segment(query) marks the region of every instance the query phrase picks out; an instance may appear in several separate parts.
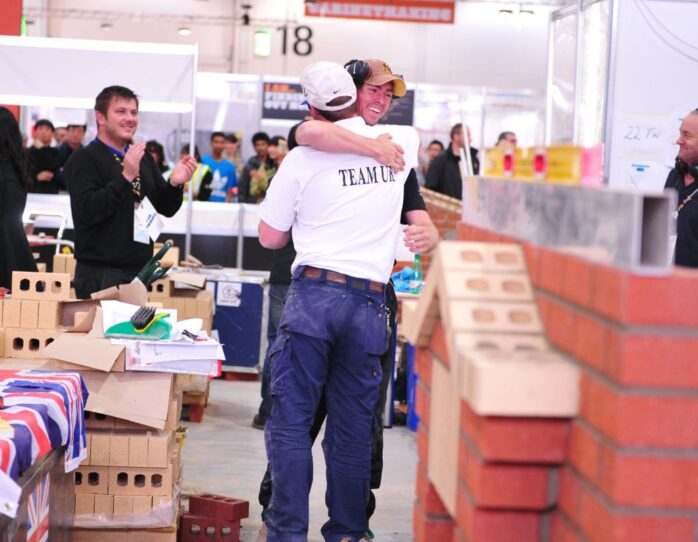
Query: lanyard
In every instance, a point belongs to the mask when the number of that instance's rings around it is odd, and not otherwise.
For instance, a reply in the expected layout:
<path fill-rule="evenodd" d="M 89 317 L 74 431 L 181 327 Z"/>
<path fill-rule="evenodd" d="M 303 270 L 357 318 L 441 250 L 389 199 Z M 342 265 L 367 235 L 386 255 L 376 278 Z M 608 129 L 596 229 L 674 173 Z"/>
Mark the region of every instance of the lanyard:
<path fill-rule="evenodd" d="M 694 195 L 698 193 L 698 189 L 697 187 L 694 191 L 685 198 L 684 199 L 678 207 L 676 212 L 676 216 L 678 216 L 678 214 L 685 206 L 688 203 L 692 200 Z"/>
<path fill-rule="evenodd" d="M 125 154 L 128 150 L 128 144 L 122 152 L 117 149 L 112 147 L 101 141 L 96 136 L 95 140 L 103 144 L 112 154 L 117 162 L 122 165 Z M 131 183 L 132 191 L 134 195 L 138 201 L 142 200 L 142 194 L 141 187 L 140 174 L 138 174 Z"/>

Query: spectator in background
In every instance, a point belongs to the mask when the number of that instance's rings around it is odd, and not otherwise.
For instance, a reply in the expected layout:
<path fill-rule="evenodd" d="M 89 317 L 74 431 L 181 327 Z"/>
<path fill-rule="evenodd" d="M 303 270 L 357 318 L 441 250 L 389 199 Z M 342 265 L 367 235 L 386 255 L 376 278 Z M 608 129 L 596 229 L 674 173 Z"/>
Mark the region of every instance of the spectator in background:
<path fill-rule="evenodd" d="M 197 165 L 191 178 L 193 200 L 208 201 L 211 193 L 211 186 L 213 175 L 209 166 L 201 162 L 201 157 L 199 151 L 198 146 L 195 146 L 195 157 Z M 189 146 L 188 144 L 181 147 L 180 158 L 189 157 Z M 185 183 L 184 188 L 184 201 L 188 200 L 189 183 Z"/>
<path fill-rule="evenodd" d="M 274 166 L 270 168 L 262 167 L 251 175 L 250 186 L 250 196 L 255 199 L 255 203 L 260 203 L 264 198 L 269 185 L 283 159 L 288 152 L 288 144 L 286 139 L 281 136 L 275 136 L 270 139 L 268 150 L 269 157 L 273 162 Z"/>
<path fill-rule="evenodd" d="M 53 135 L 56 145 L 56 147 L 59 147 L 65 140 L 67 136 L 67 127 L 60 126 L 55 129 L 54 136 Z"/>
<path fill-rule="evenodd" d="M 74 151 L 84 148 L 82 142 L 86 132 L 86 124 L 71 124 L 66 127 L 67 133 L 66 138 L 58 148 L 58 164 L 57 177 L 59 188 L 67 190 L 63 174 L 63 169 L 67 161 Z"/>
<path fill-rule="evenodd" d="M 252 140 L 255 149 L 256 155 L 249 159 L 244 169 L 240 179 L 239 188 L 239 201 L 242 203 L 256 203 L 256 198 L 250 194 L 250 183 L 253 176 L 258 176 L 259 170 L 263 170 L 260 174 L 266 175 L 265 170 L 274 168 L 273 160 L 269 159 L 268 150 L 270 139 L 267 133 L 263 132 L 258 132 L 253 135 Z"/>
<path fill-rule="evenodd" d="M 236 169 L 236 174 L 238 179 L 241 177 L 244 166 L 240 151 L 240 141 L 237 135 L 233 133 L 225 135 L 225 144 L 224 157 L 234 165 Z"/>
<path fill-rule="evenodd" d="M 55 130 L 52 122 L 46 119 L 39 119 L 34 126 L 34 137 L 33 144 L 29 150 L 29 154 L 32 167 L 32 191 L 38 193 L 57 194 L 59 190 L 58 180 L 55 175 L 58 169 L 58 153 L 57 149 L 51 146 Z"/>
<path fill-rule="evenodd" d="M 31 169 L 28 154 L 22 143 L 22 139 L 17 122 L 12 112 L 4 107 L 0 107 L 0 241 L 2 248 L 0 252 L 0 287 L 11 288 L 12 271 L 38 271 L 23 228 L 22 217 L 26 203 L 27 190 L 31 182 Z"/>
<path fill-rule="evenodd" d="M 169 177 L 168 173 L 170 168 L 166 161 L 164 147 L 157 140 L 151 140 L 146 142 L 146 150 L 152 157 L 155 162 L 160 173 L 166 179 Z"/>
<path fill-rule="evenodd" d="M 457 199 L 462 199 L 462 180 L 460 170 L 460 152 L 464 147 L 464 136 L 462 123 L 458 123 L 452 127 L 450 134 L 450 143 L 447 149 L 433 159 L 427 171 L 425 187 Z M 471 146 L 470 151 L 474 174 L 478 175 L 479 171 L 478 151 Z M 468 138 L 470 141 L 470 132 L 468 128 Z"/>
<path fill-rule="evenodd" d="M 444 150 L 444 145 L 440 141 L 435 139 L 430 142 L 428 146 L 427 146 L 423 155 L 420 152 L 420 162 L 418 179 L 420 186 L 424 186 L 426 174 L 429 166 L 434 158 Z"/>
<path fill-rule="evenodd" d="M 211 169 L 213 177 L 211 184 L 211 192 L 208 201 L 224 202 L 228 202 L 232 201 L 238 184 L 235 166 L 228 160 L 223 157 L 223 153 L 225 148 L 226 137 L 223 132 L 212 132 L 210 140 L 211 150 L 211 154 L 203 156 L 201 161 Z"/>
<path fill-rule="evenodd" d="M 502 147 L 506 149 L 512 149 L 516 148 L 517 144 L 517 138 L 515 133 L 510 131 L 505 131 L 499 134 L 495 147 Z"/>

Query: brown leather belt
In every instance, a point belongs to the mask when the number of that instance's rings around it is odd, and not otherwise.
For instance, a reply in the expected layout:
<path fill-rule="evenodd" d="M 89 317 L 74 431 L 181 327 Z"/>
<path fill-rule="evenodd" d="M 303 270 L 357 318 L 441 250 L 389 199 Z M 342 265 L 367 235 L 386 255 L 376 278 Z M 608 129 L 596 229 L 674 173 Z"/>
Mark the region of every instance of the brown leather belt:
<path fill-rule="evenodd" d="M 328 270 L 307 266 L 306 265 L 301 276 L 311 278 L 319 279 L 324 277 L 326 280 L 343 284 L 359 289 L 368 289 L 377 292 L 384 292 L 385 285 L 379 282 L 356 278 L 340 273 Z"/>

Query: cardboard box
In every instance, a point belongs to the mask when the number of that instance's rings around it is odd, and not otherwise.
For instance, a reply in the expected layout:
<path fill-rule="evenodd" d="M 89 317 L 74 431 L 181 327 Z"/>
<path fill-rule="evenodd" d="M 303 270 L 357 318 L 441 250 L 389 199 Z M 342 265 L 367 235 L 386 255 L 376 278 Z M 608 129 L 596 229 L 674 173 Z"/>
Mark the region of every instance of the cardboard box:
<path fill-rule="evenodd" d="M 164 373 L 126 372 L 120 372 L 82 371 L 82 375 L 90 394 L 87 401 L 86 410 L 112 416 L 158 429 L 164 429 L 168 418 L 173 387 L 173 375 Z"/>
<path fill-rule="evenodd" d="M 38 309 L 38 328 L 43 329 L 57 329 L 60 325 L 60 306 L 58 301 L 40 301 Z"/>
<path fill-rule="evenodd" d="M 111 340 L 104 338 L 94 338 L 80 333 L 63 333 L 54 340 L 44 352 L 43 357 L 51 358 L 88 368 L 103 371 L 124 371 L 125 363 L 125 351 L 123 346 L 111 344 Z"/>
<path fill-rule="evenodd" d="M 4 358 L 4 338 L 5 332 L 4 328 L 0 328 L 0 357 Z"/>
<path fill-rule="evenodd" d="M 6 328 L 4 340 L 4 355 L 10 358 L 36 359 L 45 357 L 44 352 L 45 347 L 52 343 L 60 334 L 61 332 L 54 330 L 24 329 L 16 328 Z"/>
<path fill-rule="evenodd" d="M 174 284 L 175 289 L 198 289 L 200 290 L 206 288 L 207 280 L 205 275 L 194 272 L 178 272 L 170 272 L 167 276 Z"/>
<path fill-rule="evenodd" d="M 20 327 L 21 315 L 21 300 L 15 299 L 6 299 L 3 303 L 3 327 L 8 328 L 15 328 Z"/>
<path fill-rule="evenodd" d="M 109 493 L 109 467 L 93 466 L 80 466 L 74 472 L 74 486 L 76 494 L 88 493 L 106 495 Z"/>
<path fill-rule="evenodd" d="M 20 327 L 23 328 L 34 329 L 38 327 L 39 309 L 39 301 L 31 300 L 22 300 L 20 310 Z"/>
<path fill-rule="evenodd" d="M 63 273 L 51 273 L 23 272 L 15 271 L 12 275 L 12 294 L 14 299 L 45 300 L 66 300 L 70 299 L 70 275 Z"/>
<path fill-rule="evenodd" d="M 141 542 L 176 542 L 177 538 L 177 530 L 176 525 L 169 528 L 163 529 L 75 529 L 72 531 L 73 537 L 73 542 L 122 542 L 126 541 Z"/>
<path fill-rule="evenodd" d="M 114 429 L 114 419 L 113 417 L 98 413 L 94 413 L 86 410 L 85 413 L 85 426 L 87 430 L 96 429 Z"/>
<path fill-rule="evenodd" d="M 86 427 L 89 429 L 95 429 L 110 430 L 108 429 L 123 430 L 152 431 L 152 427 L 145 425 L 103 414 L 91 412 L 87 410 L 85 411 Z M 182 400 L 181 393 L 170 399 L 165 425 L 163 429 L 167 431 L 173 431 L 177 429 L 181 416 Z"/>

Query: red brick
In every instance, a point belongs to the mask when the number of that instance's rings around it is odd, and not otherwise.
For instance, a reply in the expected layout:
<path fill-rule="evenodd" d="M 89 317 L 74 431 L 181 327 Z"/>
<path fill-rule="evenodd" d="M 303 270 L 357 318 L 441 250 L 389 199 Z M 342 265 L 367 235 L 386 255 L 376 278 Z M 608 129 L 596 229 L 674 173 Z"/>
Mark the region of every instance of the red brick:
<path fill-rule="evenodd" d="M 462 437 L 459 444 L 459 480 L 466 485 L 475 502 L 479 506 L 495 509 L 524 510 L 544 510 L 554 503 L 555 495 L 549 490 L 550 484 L 556 482 L 557 474 L 555 468 L 533 465 L 523 465 L 483 462 L 470 448 Z"/>
<path fill-rule="evenodd" d="M 541 288 L 551 293 L 559 296 L 562 292 L 564 255 L 560 251 L 544 247 L 539 247 L 539 283 Z"/>
<path fill-rule="evenodd" d="M 447 367 L 451 366 L 446 345 L 446 338 L 444 329 L 440 320 L 438 320 L 432 333 L 429 345 L 429 349 L 433 355 L 439 358 Z"/>
<path fill-rule="evenodd" d="M 473 234 L 472 229 L 472 225 L 464 222 L 459 222 L 456 226 L 456 239 L 460 241 L 468 241 L 472 240 L 472 236 Z"/>
<path fill-rule="evenodd" d="M 595 438 L 593 434 L 584 428 L 579 421 L 574 421 L 572 427 L 570 442 L 569 463 L 583 475 L 588 480 L 593 484 L 598 485 L 601 477 L 601 444 L 599 440 Z"/>
<path fill-rule="evenodd" d="M 581 515 L 581 500 L 582 486 L 578 477 L 567 467 L 561 470 L 558 504 L 559 509 L 570 519 L 572 523 L 579 524 Z"/>
<path fill-rule="evenodd" d="M 584 542 L 585 540 L 579 531 L 560 512 L 556 511 L 552 513 L 551 522 L 551 528 L 549 542 Z"/>
<path fill-rule="evenodd" d="M 539 251 L 537 246 L 529 243 L 523 243 L 522 247 L 528 274 L 532 285 L 535 287 L 539 287 Z"/>
<path fill-rule="evenodd" d="M 581 494 L 581 530 L 593 542 L 694 542 L 695 519 L 689 515 L 679 515 L 672 513 L 650 512 L 642 509 L 634 510 L 621 509 L 615 506 L 592 489 L 585 485 Z"/>
<path fill-rule="evenodd" d="M 630 332 L 619 329 L 611 329 L 609 337 L 608 371 L 611 378 L 623 385 L 698 389 L 698 337 L 649 334 Z"/>
<path fill-rule="evenodd" d="M 542 418 L 488 417 L 476 415 L 465 402 L 461 401 L 461 430 L 476 447 L 480 455 L 486 460 L 519 463 L 531 463 L 562 464 L 566 457 L 570 427 L 570 421 L 566 419 Z"/>
<path fill-rule="evenodd" d="M 494 510 L 476 507 L 465 486 L 461 482 L 458 489 L 457 512 L 456 522 L 469 542 L 510 542 L 514 539 L 518 542 L 539 542 L 542 528 L 542 517 L 540 513 L 519 511 L 499 510 Z M 512 538 L 514 532 L 516 538 Z"/>
<path fill-rule="evenodd" d="M 680 268 L 675 268 L 669 276 L 646 276 L 636 275 L 610 267 L 600 265 L 596 267 L 593 279 L 593 289 L 594 295 L 593 308 L 602 314 L 618 322 L 626 324 L 694 327 L 698 317 L 698 304 L 686 302 L 686 293 L 695 290 L 698 285 L 698 271 Z"/>
<path fill-rule="evenodd" d="M 461 530 L 457 525 L 454 525 L 452 540 L 452 542 L 467 542 L 465 536 Z"/>
<path fill-rule="evenodd" d="M 630 392 L 610 384 L 591 374 L 582 376 L 581 387 L 581 416 L 592 426 L 618 445 L 626 446 L 684 449 L 698 449 L 698 424 L 685 422 L 698 419 L 698 395 L 676 395 Z"/>
<path fill-rule="evenodd" d="M 433 518 L 427 515 L 419 501 L 416 501 L 414 506 L 413 521 L 414 538 L 415 542 L 447 542 L 452 540 L 454 525 L 453 519 Z"/>
<path fill-rule="evenodd" d="M 430 395 L 429 390 L 421 380 L 417 380 L 416 397 L 416 411 L 419 418 L 420 424 L 424 424 L 427 429 L 429 428 L 430 414 Z"/>
<path fill-rule="evenodd" d="M 563 259 L 563 273 L 561 295 L 567 301 L 585 308 L 591 308 L 593 296 L 593 277 L 595 265 L 589 261 L 579 257 L 569 255 L 565 255 Z"/>
<path fill-rule="evenodd" d="M 419 462 L 424 465 L 428 465 L 428 434 L 427 430 L 424 425 L 420 424 L 417 431 L 417 450 L 418 454 Z"/>
<path fill-rule="evenodd" d="M 577 312 L 575 316 L 575 328 L 576 332 L 572 354 L 578 359 L 595 369 L 604 372 L 607 364 L 607 354 L 610 330 L 607 324 L 599 319 L 584 313 Z"/>
<path fill-rule="evenodd" d="M 546 309 L 546 333 L 550 341 L 555 345 L 564 351 L 571 353 L 575 347 L 577 331 L 576 330 L 577 312 L 570 306 L 557 301 L 551 298 Z"/>
<path fill-rule="evenodd" d="M 574 422 L 571 443 L 570 463 L 576 469 L 590 482 L 601 490 L 614 505 L 663 508 L 690 509 L 698 507 L 698 453 L 687 455 L 667 455 L 667 453 L 629 450 L 620 449 L 604 441 L 601 435 L 582 422 Z"/>
<path fill-rule="evenodd" d="M 416 490 L 417 498 L 426 514 L 431 517 L 442 517 L 450 520 L 450 514 L 445 507 L 435 488 L 428 478 L 425 465 L 417 465 L 417 473 Z"/>
<path fill-rule="evenodd" d="M 431 384 L 432 362 L 433 364 L 432 356 L 428 349 L 421 347 L 417 347 L 415 354 L 415 370 L 419 378 L 419 381 L 426 385 L 427 389 L 431 389 Z"/>

